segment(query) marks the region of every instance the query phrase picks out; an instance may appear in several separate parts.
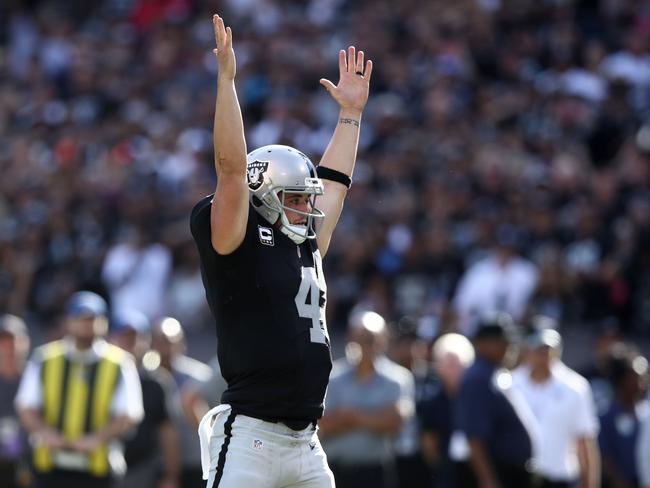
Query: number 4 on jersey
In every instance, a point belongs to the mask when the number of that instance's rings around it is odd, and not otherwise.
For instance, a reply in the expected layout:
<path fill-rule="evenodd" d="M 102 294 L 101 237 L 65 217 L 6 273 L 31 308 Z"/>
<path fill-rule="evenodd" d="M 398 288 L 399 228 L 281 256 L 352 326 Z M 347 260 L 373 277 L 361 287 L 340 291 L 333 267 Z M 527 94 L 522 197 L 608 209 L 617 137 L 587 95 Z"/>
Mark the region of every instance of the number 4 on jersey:
<path fill-rule="evenodd" d="M 295 301 L 298 313 L 301 318 L 311 319 L 310 336 L 311 342 L 325 344 L 329 344 L 329 338 L 327 330 L 325 314 L 325 296 L 326 286 L 324 280 L 318 278 L 315 267 L 302 267 L 301 270 L 302 279 Z"/>

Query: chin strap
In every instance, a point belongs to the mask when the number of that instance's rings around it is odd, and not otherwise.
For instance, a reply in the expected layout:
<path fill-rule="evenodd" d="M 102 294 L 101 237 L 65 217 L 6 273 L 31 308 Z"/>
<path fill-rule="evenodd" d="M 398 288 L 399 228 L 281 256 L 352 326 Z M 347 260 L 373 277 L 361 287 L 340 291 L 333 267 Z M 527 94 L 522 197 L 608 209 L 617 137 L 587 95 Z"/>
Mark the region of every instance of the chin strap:
<path fill-rule="evenodd" d="M 305 226 L 301 225 L 291 225 L 284 210 L 284 208 L 279 218 L 280 224 L 280 231 L 290 238 L 294 243 L 299 244 L 303 243 L 307 239 L 314 239 L 317 237 L 313 226 L 313 218 L 308 216 L 308 225 Z M 324 215 L 318 209 L 313 209 L 322 215 Z"/>
<path fill-rule="evenodd" d="M 306 235 L 300 234 L 297 230 L 306 230 L 305 226 L 298 226 L 286 225 L 282 224 L 280 227 L 280 231 L 292 240 L 296 244 L 298 245 L 302 243 L 306 240 Z"/>

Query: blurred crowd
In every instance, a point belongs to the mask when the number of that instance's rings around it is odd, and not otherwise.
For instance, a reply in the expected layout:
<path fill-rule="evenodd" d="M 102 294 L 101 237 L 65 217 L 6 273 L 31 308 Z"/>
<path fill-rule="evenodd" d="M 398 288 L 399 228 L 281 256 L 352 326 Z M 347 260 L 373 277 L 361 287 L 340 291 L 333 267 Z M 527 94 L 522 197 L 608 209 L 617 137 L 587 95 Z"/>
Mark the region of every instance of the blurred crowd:
<path fill-rule="evenodd" d="M 646 337 L 650 326 L 650 4 L 644 0 L 357 0 L 225 0 L 217 6 L 205 0 L 12 0 L 0 2 L 0 312 L 22 316 L 32 329 L 53 338 L 60 335 L 66 300 L 78 289 L 91 289 L 108 298 L 113 310 L 138 309 L 151 323 L 166 315 L 176 317 L 188 332 L 213 332 L 201 282 L 198 258 L 189 234 L 188 215 L 195 202 L 214 190 L 212 127 L 216 82 L 211 17 L 216 7 L 234 29 L 238 63 L 237 85 L 250 149 L 275 142 L 296 146 L 318 161 L 334 128 L 337 109 L 317 81 L 323 77 L 335 79 L 338 49 L 354 43 L 375 63 L 369 104 L 363 118 L 358 162 L 344 212 L 325 264 L 328 281 L 328 324 L 334 340 L 347 338 L 348 318 L 359 310 L 374 310 L 392 324 L 410 324 L 404 337 L 395 325 L 395 344 L 408 351 L 415 340 L 431 353 L 433 340 L 447 331 L 475 337 L 484 313 L 501 309 L 521 324 L 540 314 L 554 320 L 560 330 L 595 333 L 599 366 L 583 372 L 590 381 L 598 413 L 606 414 L 614 396 L 611 371 L 603 372 L 613 345 L 630 335 Z M 408 439 L 405 434 L 400 450 L 412 452 Z M 416 397 L 424 392 L 415 380 Z"/>
<path fill-rule="evenodd" d="M 471 317 L 490 308 L 506 309 L 517 319 L 539 312 L 584 327 L 614 317 L 626 331 L 645 332 L 650 324 L 650 126 L 645 126 L 650 100 L 650 12 L 647 2 L 634 0 L 568 1 L 488 0 L 372 2 L 230 0 L 219 6 L 238 37 L 238 86 L 250 148 L 277 142 L 297 146 L 318 161 L 335 123 L 336 110 L 317 80 L 335 76 L 338 48 L 352 43 L 364 49 L 377 66 L 369 106 L 364 116 L 360 154 L 349 199 L 328 258 L 330 329 L 341 329 L 350 309 L 360 301 L 391 319 L 407 314 L 425 318 L 432 332 L 454 328 L 470 332 Z M 80 286 L 104 292 L 117 302 L 146 303 L 149 319 L 164 313 L 178 316 L 190 327 L 210 327 L 201 293 L 197 257 L 190 242 L 187 221 L 191 206 L 214 188 L 211 137 L 216 72 L 210 16 L 214 6 L 202 0 L 105 0 L 101 2 L 17 0 L 2 3 L 0 74 L 0 307 L 49 327 L 67 296 Z M 511 256 L 495 267 L 487 260 L 496 244 L 509 248 Z M 486 279 L 488 291 L 475 289 Z"/>

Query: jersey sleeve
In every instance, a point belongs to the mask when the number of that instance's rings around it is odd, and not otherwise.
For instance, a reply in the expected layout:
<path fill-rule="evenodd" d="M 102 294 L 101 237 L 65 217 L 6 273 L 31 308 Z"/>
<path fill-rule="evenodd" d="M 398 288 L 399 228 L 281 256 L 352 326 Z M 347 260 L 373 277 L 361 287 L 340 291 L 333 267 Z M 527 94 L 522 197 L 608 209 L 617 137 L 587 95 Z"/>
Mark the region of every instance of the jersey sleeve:
<path fill-rule="evenodd" d="M 214 252 L 211 242 L 211 229 L 210 218 L 211 206 L 213 195 L 209 195 L 196 204 L 191 213 L 190 220 L 190 229 L 202 257 L 207 256 Z"/>
<path fill-rule="evenodd" d="M 249 203 L 248 220 L 244 239 L 238 248 L 230 254 L 222 256 L 215 251 L 212 245 L 211 226 L 211 210 L 213 195 L 209 195 L 196 204 L 191 213 L 190 220 L 190 231 L 197 245 L 201 260 L 205 263 L 221 263 L 234 262 L 246 255 L 247 250 L 251 248 L 250 244 L 251 240 L 257 232 L 256 226 L 255 211 Z"/>

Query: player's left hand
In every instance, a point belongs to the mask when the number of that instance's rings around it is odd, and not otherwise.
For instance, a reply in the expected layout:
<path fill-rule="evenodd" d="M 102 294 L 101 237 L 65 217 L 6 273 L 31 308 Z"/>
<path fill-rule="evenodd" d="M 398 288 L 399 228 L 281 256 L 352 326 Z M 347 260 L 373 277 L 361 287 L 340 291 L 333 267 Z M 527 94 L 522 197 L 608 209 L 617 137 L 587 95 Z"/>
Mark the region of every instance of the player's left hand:
<path fill-rule="evenodd" d="M 369 89 L 369 84 L 373 67 L 372 61 L 369 60 L 364 62 L 364 51 L 356 51 L 354 46 L 350 46 L 347 51 L 343 50 L 339 51 L 339 82 L 335 86 L 330 80 L 322 78 L 319 83 L 324 86 L 339 105 L 341 109 L 353 109 L 361 112 L 364 108 L 368 99 Z"/>
<path fill-rule="evenodd" d="M 219 69 L 219 76 L 231 80 L 235 79 L 236 69 L 236 62 L 232 39 L 232 32 L 230 27 L 226 27 L 223 20 L 220 16 L 215 14 L 213 17 L 213 23 L 216 45 L 217 47 L 213 51 L 217 58 Z"/>

